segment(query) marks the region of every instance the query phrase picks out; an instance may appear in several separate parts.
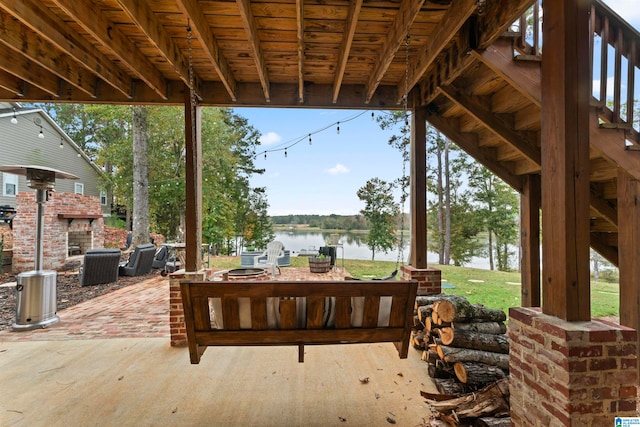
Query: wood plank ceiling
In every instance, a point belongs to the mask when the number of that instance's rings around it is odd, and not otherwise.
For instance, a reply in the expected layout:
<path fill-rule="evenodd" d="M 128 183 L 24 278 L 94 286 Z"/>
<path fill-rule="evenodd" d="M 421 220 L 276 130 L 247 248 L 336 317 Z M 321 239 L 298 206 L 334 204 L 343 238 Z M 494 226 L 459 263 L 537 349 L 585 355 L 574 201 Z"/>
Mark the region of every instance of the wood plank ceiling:
<path fill-rule="evenodd" d="M 1 0 L 0 5 L 0 101 L 23 101 L 171 104 L 183 103 L 185 86 L 193 82 L 202 105 L 241 106 L 368 108 L 399 109 L 405 92 L 425 84 L 425 76 L 439 72 L 443 62 L 452 60 L 446 52 L 458 46 L 467 46 L 469 39 L 476 39 L 480 45 L 494 39 L 533 1 L 479 0 L 242 0 L 230 1 L 190 0 Z"/>

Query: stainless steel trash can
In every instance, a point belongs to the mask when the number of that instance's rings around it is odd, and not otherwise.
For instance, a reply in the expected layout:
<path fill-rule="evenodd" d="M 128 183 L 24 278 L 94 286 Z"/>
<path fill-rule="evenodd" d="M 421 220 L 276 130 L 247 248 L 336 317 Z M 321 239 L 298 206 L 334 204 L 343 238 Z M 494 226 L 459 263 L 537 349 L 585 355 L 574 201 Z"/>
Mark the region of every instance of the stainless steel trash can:
<path fill-rule="evenodd" d="M 17 282 L 16 289 L 17 293 L 16 306 L 16 322 L 12 326 L 13 330 L 20 331 L 47 327 L 58 322 L 59 318 L 56 314 L 57 309 L 56 292 L 56 272 L 48 270 L 21 272 L 17 277 Z"/>

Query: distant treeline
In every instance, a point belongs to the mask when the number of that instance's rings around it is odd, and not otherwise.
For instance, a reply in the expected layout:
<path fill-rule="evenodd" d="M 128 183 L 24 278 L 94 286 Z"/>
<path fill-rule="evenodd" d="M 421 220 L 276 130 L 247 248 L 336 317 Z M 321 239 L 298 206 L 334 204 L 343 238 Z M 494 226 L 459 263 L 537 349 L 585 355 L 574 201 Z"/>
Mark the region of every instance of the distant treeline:
<path fill-rule="evenodd" d="M 301 214 L 297 215 L 272 216 L 271 218 L 274 225 L 285 225 L 289 226 L 304 225 L 311 227 L 323 229 L 358 230 L 365 230 L 369 229 L 369 222 L 361 215 L 338 215 L 334 214 L 328 215 L 310 215 Z"/>

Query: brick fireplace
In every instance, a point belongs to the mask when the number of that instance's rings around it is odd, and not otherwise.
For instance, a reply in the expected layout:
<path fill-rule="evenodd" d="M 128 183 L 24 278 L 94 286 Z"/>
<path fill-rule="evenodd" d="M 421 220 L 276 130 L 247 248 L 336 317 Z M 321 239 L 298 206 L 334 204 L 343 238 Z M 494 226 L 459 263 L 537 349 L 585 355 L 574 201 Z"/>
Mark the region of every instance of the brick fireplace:
<path fill-rule="evenodd" d="M 70 254 L 77 255 L 85 253 L 87 249 L 104 247 L 104 223 L 100 200 L 96 197 L 67 193 L 51 192 L 48 200 L 44 206 L 44 253 L 43 268 L 57 270 L 62 269 Z M 35 257 L 36 221 L 36 204 L 34 192 L 19 192 L 16 198 L 16 206 L 17 214 L 13 223 L 13 272 L 33 270 Z"/>

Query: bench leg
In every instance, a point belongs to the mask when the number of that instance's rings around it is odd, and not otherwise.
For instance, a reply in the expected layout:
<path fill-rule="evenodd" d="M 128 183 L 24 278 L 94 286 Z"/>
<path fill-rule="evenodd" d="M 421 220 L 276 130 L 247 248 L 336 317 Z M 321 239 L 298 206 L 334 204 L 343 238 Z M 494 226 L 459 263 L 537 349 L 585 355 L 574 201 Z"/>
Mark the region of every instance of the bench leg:
<path fill-rule="evenodd" d="M 298 353 L 299 363 L 304 363 L 304 346 L 303 344 L 299 344 L 298 347 Z"/>

